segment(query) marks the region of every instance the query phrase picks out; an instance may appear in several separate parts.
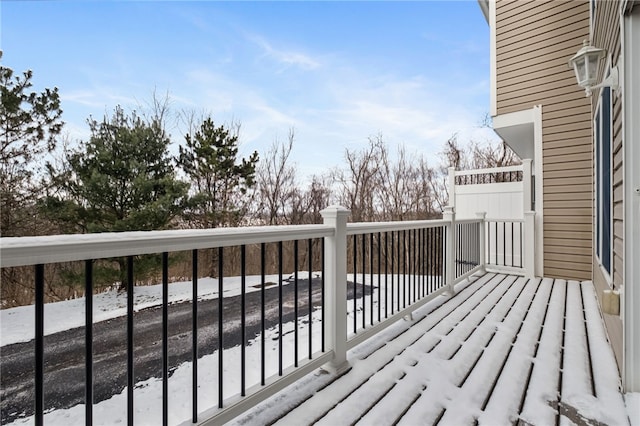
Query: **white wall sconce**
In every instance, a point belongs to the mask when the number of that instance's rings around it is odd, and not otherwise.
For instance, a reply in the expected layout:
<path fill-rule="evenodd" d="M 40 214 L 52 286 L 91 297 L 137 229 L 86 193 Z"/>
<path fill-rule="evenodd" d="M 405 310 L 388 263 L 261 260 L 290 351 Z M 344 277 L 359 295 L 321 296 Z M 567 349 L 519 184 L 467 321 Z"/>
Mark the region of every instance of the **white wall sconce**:
<path fill-rule="evenodd" d="M 585 40 L 581 49 L 569 60 L 569 64 L 574 69 L 579 86 L 585 89 L 586 97 L 591 96 L 592 90 L 601 87 L 611 87 L 612 90 L 619 90 L 618 67 L 612 67 L 609 74 L 602 83 L 597 84 L 597 74 L 600 61 L 606 57 L 606 50 L 594 47 L 590 45 L 588 40 Z"/>

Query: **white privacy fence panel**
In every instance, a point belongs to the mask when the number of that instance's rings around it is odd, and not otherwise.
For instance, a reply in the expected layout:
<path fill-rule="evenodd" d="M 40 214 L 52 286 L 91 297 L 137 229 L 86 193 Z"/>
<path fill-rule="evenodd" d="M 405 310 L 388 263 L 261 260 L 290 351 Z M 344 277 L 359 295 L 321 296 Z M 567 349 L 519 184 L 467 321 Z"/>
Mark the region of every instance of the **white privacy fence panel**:
<path fill-rule="evenodd" d="M 455 192 L 455 207 L 458 218 L 463 219 L 471 218 L 475 217 L 477 212 L 486 212 L 488 218 L 521 219 L 524 217 L 523 182 L 509 182 L 505 183 L 482 184 L 466 185 L 456 185 Z"/>
<path fill-rule="evenodd" d="M 478 212 L 486 212 L 486 218 L 494 218 L 520 220 L 524 218 L 524 213 L 531 210 L 532 188 L 531 160 L 525 159 L 521 165 L 493 168 L 460 171 L 456 171 L 452 168 L 449 169 L 449 182 L 450 206 L 455 208 L 457 217 L 461 219 L 474 218 Z"/>

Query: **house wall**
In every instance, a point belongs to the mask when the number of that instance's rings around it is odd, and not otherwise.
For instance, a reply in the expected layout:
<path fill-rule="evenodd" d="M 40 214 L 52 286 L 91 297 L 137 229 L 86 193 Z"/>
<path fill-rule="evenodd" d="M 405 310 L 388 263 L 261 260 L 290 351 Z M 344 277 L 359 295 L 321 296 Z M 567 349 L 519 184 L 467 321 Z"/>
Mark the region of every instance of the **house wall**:
<path fill-rule="evenodd" d="M 611 277 L 606 277 L 594 254 L 593 269 L 593 280 L 600 298 L 604 289 L 612 289 L 619 290 L 623 282 L 623 255 L 624 239 L 623 217 L 624 213 L 623 198 L 623 131 L 622 98 L 618 92 L 613 92 L 612 101 L 612 115 L 613 119 L 612 132 L 612 150 L 613 162 L 612 166 L 613 240 L 613 257 Z M 620 6 L 618 1 L 601 2 L 595 2 L 592 20 L 593 24 L 592 45 L 606 49 L 611 58 L 612 66 L 618 63 L 621 51 L 619 10 Z M 622 321 L 619 315 L 604 315 L 605 322 L 619 367 L 622 362 Z M 592 114 L 594 114 L 600 92 L 599 88 L 593 92 Z M 606 64 L 602 63 L 599 76 L 599 81 L 604 78 Z"/>
<path fill-rule="evenodd" d="M 568 66 L 568 60 L 581 47 L 583 40 L 589 38 L 589 2 L 581 1 L 496 0 L 496 111 L 498 115 L 529 109 L 536 105 L 542 105 L 542 135 L 544 276 L 588 280 L 592 278 L 593 170 L 593 155 L 590 99 L 585 97 L 584 91 L 577 86 L 573 71 Z"/>

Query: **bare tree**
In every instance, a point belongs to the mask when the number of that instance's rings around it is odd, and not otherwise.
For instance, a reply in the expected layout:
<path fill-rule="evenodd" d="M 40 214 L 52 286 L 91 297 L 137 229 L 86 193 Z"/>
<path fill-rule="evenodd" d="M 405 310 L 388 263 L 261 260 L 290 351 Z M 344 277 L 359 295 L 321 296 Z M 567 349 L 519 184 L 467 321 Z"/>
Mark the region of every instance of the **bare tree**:
<path fill-rule="evenodd" d="M 336 187 L 337 202 L 351 210 L 351 219 L 356 222 L 374 220 L 379 209 L 379 202 L 377 195 L 380 169 L 382 165 L 382 158 L 385 146 L 382 136 L 369 137 L 368 147 L 358 151 L 347 149 L 345 153 L 346 169 L 335 169 L 332 174 L 333 180 Z"/>
<path fill-rule="evenodd" d="M 256 177 L 258 189 L 258 215 L 264 223 L 271 225 L 292 223 L 290 214 L 294 210 L 299 210 L 299 206 L 293 206 L 302 203 L 302 196 L 298 187 L 295 165 L 290 164 L 290 157 L 295 139 L 295 130 L 291 128 L 286 142 L 281 142 L 276 139 L 267 153 L 263 161 L 259 163 L 256 172 Z"/>

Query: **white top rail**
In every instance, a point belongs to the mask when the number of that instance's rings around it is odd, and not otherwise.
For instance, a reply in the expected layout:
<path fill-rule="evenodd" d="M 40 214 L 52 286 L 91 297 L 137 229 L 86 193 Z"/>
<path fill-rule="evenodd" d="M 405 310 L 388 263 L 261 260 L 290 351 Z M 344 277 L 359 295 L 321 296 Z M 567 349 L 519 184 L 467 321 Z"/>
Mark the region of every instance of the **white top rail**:
<path fill-rule="evenodd" d="M 524 219 L 514 218 L 487 218 L 486 217 L 485 222 L 502 222 L 511 223 L 509 222 L 518 223 L 524 223 Z"/>
<path fill-rule="evenodd" d="M 439 220 L 427 220 L 405 221 L 375 222 L 369 222 L 347 223 L 347 235 L 355 235 L 382 232 L 386 232 L 406 230 L 438 227 L 449 224 L 448 220 L 437 219 Z"/>
<path fill-rule="evenodd" d="M 189 250 L 242 245 L 313 238 L 320 238 L 334 235 L 335 231 L 332 227 L 322 224 L 318 225 L 272 226 L 192 230 L 176 230 L 103 233 L 0 238 L 0 267 L 10 267 L 83 260 Z"/>
<path fill-rule="evenodd" d="M 201 230 L 177 230 L 121 232 L 0 238 L 0 267 L 10 267 L 137 255 L 264 243 L 326 237 L 334 235 L 335 229 L 327 224 L 311 225 L 269 226 L 207 229 Z M 413 221 L 369 222 L 347 223 L 347 235 L 353 235 L 437 227 L 449 224 L 447 220 L 421 220 Z M 474 219 L 462 223 L 478 221 Z"/>
<path fill-rule="evenodd" d="M 510 166 L 494 168 L 477 169 L 471 170 L 467 170 L 455 171 L 455 176 L 476 175 L 498 173 L 506 173 L 510 172 L 523 171 L 523 165 L 516 165 L 514 166 Z"/>
<path fill-rule="evenodd" d="M 470 219 L 464 219 L 460 220 L 456 219 L 455 223 L 458 224 L 463 224 L 480 223 L 481 221 L 481 219 L 477 218 L 472 218 Z"/>

